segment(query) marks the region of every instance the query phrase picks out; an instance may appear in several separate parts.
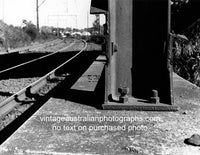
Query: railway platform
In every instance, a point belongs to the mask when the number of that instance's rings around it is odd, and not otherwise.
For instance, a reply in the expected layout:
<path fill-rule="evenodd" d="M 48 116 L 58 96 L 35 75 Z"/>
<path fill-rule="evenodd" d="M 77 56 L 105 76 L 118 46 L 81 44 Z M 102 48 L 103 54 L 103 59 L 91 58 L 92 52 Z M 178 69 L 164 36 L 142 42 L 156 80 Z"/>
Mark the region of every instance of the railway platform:
<path fill-rule="evenodd" d="M 103 110 L 99 109 L 97 104 L 99 99 L 94 96 L 99 86 L 94 86 L 95 79 L 90 91 L 88 88 L 89 83 L 83 84 L 86 76 L 94 73 L 92 68 L 97 67 L 101 74 L 102 68 L 102 61 L 96 61 L 72 87 L 75 90 L 62 90 L 62 94 L 49 100 L 28 120 L 9 138 L 0 146 L 0 154 L 3 155 L 39 155 L 43 154 L 47 155 L 95 155 L 106 154 L 110 155 L 123 154 L 138 154 L 136 155 L 163 154 L 168 153 L 169 155 L 176 154 L 186 155 L 189 151 L 190 154 L 199 154 L 200 152 L 198 147 L 188 145 L 184 143 L 184 140 L 194 134 L 200 133 L 200 127 L 197 119 L 200 118 L 200 105 L 200 89 L 196 86 L 181 78 L 175 74 L 173 75 L 174 85 L 174 96 L 175 104 L 180 107 L 178 112 L 122 111 Z M 75 89 L 79 88 L 80 93 L 76 93 Z M 64 97 L 60 97 L 68 94 L 73 96 Z M 87 90 L 83 89 L 87 85 Z M 91 94 L 94 94 L 93 98 L 91 98 Z M 94 99 L 92 102 L 89 100 Z"/>

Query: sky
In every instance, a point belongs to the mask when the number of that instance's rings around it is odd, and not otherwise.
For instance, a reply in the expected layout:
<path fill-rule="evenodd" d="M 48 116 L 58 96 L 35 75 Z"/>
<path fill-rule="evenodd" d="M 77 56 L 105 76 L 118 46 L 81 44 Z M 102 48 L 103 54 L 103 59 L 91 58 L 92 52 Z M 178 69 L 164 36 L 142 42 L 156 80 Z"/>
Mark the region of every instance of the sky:
<path fill-rule="evenodd" d="M 37 0 L 39 1 L 39 5 L 44 1 L 44 2 L 39 8 L 39 21 L 40 27 L 45 25 L 47 26 L 64 27 L 82 28 L 86 28 L 87 26 L 91 27 L 95 17 L 94 15 L 89 15 L 90 7 L 91 0 Z M 11 24 L 15 26 L 21 26 L 22 24 L 22 20 L 25 19 L 28 21 L 32 21 L 32 23 L 36 24 L 36 0 L 0 0 L 0 20 L 2 20 L 6 23 L 10 25 Z M 102 17 L 100 22 L 104 22 L 104 17 Z"/>

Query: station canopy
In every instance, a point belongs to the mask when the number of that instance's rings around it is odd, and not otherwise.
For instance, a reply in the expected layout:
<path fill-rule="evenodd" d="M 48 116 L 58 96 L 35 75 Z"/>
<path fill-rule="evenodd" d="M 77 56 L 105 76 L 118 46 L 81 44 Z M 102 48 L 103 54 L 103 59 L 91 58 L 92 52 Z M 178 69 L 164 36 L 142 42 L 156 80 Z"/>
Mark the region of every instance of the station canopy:
<path fill-rule="evenodd" d="M 108 10 L 108 0 L 92 0 L 91 3 L 90 14 L 105 14 Z"/>

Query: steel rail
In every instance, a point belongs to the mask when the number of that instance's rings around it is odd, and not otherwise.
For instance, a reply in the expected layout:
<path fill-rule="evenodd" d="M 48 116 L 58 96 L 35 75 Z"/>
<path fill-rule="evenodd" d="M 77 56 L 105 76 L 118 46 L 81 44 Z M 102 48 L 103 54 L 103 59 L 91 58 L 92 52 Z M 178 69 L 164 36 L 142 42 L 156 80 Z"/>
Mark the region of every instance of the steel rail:
<path fill-rule="evenodd" d="M 44 56 L 31 60 L 20 64 L 9 68 L 5 69 L 1 71 L 0 70 L 0 74 L 4 73 L 13 69 L 16 69 L 17 68 L 31 63 L 42 59 L 53 55 L 58 53 L 59 52 L 60 52 L 72 46 L 77 42 L 75 41 L 73 42 L 68 46 L 54 52 Z"/>
<path fill-rule="evenodd" d="M 0 118 L 8 113 L 14 108 L 21 103 L 20 102 L 18 102 L 23 100 L 27 97 L 26 94 L 29 93 L 34 93 L 40 89 L 43 86 L 47 83 L 47 79 L 51 78 L 55 76 L 55 72 L 59 69 L 64 66 L 72 60 L 74 59 L 84 51 L 87 47 L 87 42 L 83 40 L 82 40 L 84 43 L 84 47 L 79 52 L 69 59 L 51 71 L 36 81 L 30 84 L 16 93 L 11 96 L 0 103 Z"/>

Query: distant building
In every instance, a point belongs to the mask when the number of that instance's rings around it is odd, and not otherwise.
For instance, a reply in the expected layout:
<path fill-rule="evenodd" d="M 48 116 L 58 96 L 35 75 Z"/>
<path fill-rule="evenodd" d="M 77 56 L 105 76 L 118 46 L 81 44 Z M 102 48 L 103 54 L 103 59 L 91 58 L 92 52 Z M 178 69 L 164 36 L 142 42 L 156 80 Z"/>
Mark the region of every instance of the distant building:
<path fill-rule="evenodd" d="M 82 33 L 83 36 L 90 36 L 92 34 L 90 32 L 84 31 Z"/>
<path fill-rule="evenodd" d="M 70 35 L 75 36 L 82 36 L 82 33 L 80 32 L 74 32 Z"/>

